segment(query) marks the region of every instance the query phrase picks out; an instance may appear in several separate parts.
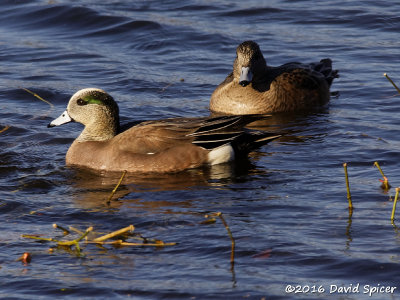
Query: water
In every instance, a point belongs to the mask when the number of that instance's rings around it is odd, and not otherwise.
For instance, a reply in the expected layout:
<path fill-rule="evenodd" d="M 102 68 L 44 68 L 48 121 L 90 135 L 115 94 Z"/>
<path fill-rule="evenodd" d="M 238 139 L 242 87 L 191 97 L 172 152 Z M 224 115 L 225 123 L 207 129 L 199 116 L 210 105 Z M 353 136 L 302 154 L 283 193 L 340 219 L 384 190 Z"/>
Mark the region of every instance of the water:
<path fill-rule="evenodd" d="M 239 3 L 224 1 L 109 1 L 24 1 L 2 0 L 0 6 L 0 129 L 11 126 L 0 134 L 0 297 L 6 299 L 47 299 L 57 297 L 68 299 L 291 299 L 397 299 L 400 288 L 398 278 L 400 234 L 390 221 L 394 188 L 385 194 L 380 188 L 380 174 L 372 163 L 378 160 L 393 187 L 399 184 L 399 138 L 397 131 L 400 102 L 394 89 L 382 75 L 385 71 L 400 84 L 398 27 L 400 4 L 388 1 L 345 1 L 317 3 L 309 1 L 243 1 Z M 322 112 L 276 116 L 268 128 L 287 135 L 252 154 L 249 162 L 171 175 L 133 175 L 126 178 L 109 206 L 105 203 L 120 175 L 102 176 L 64 167 L 64 156 L 70 144 L 82 128 L 78 123 L 48 130 L 45 125 L 63 111 L 70 96 L 83 87 L 99 87 L 105 89 L 119 102 L 122 122 L 168 117 L 208 115 L 209 96 L 231 70 L 236 46 L 248 38 L 258 42 L 269 64 L 277 65 L 292 61 L 312 62 L 329 56 L 340 73 L 331 90 L 340 92 Z M 48 252 L 52 245 L 21 238 L 21 233 L 60 238 L 61 232 L 52 228 L 52 223 L 84 229 L 92 225 L 97 232 L 109 232 L 133 224 L 143 236 L 179 244 L 163 248 L 95 246 L 82 243 L 82 258 L 63 248 Z M 222 212 L 236 241 L 235 265 L 230 264 L 230 239 L 219 218 L 214 224 L 203 224 L 205 213 Z M 355 210 L 349 218 L 342 162 L 348 162 L 351 188 Z M 383 291 L 368 297 L 368 286 L 393 286 L 393 293 Z M 28 88 L 51 102 L 53 108 L 20 88 Z M 301 286 L 303 293 L 285 293 L 287 284 Z M 25 252 L 31 253 L 32 260 L 28 265 L 16 260 Z M 343 287 L 351 287 L 354 291 L 345 293 Z"/>

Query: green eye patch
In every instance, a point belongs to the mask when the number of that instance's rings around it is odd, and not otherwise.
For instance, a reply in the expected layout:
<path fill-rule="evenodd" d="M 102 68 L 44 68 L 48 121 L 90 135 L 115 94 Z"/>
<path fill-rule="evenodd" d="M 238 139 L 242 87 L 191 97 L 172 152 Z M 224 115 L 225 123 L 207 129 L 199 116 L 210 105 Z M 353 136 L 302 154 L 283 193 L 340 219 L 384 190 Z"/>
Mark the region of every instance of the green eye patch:
<path fill-rule="evenodd" d="M 92 96 L 85 96 L 87 97 L 83 97 L 83 99 L 86 103 L 87 104 L 95 104 L 104 105 L 103 101 L 99 99 L 91 97 Z"/>

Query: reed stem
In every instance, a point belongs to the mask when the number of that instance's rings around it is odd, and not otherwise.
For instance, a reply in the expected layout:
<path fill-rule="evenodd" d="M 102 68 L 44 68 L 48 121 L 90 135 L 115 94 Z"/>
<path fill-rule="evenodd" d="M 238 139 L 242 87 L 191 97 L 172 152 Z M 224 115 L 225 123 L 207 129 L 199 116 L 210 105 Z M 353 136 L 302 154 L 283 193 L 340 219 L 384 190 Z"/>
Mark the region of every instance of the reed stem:
<path fill-rule="evenodd" d="M 351 210 L 352 212 L 353 208 L 351 196 L 349 182 L 347 168 L 347 163 L 343 163 L 344 170 L 345 174 L 346 185 L 347 191 L 347 197 L 349 204 L 349 210 Z"/>
<path fill-rule="evenodd" d="M 388 75 L 387 73 L 382 74 L 387 78 L 389 82 L 393 85 L 398 92 L 399 93 L 400 93 L 400 89 L 399 88 L 392 80 Z"/>
<path fill-rule="evenodd" d="M 374 166 L 378 168 L 379 171 L 382 176 L 382 177 L 386 177 L 385 176 L 381 168 L 380 167 L 379 163 L 376 161 L 374 162 Z"/>
<path fill-rule="evenodd" d="M 391 187 L 391 185 L 389 183 L 387 178 L 384 174 L 378 162 L 376 160 L 374 163 L 374 166 L 378 168 L 379 171 L 383 178 L 383 180 L 379 180 L 382 182 L 381 188 L 385 190 L 389 190 Z"/>
<path fill-rule="evenodd" d="M 398 198 L 398 196 L 400 188 L 396 188 L 396 192 L 394 201 L 392 211 L 391 218 L 391 222 L 394 226 L 394 221 L 396 206 Z"/>

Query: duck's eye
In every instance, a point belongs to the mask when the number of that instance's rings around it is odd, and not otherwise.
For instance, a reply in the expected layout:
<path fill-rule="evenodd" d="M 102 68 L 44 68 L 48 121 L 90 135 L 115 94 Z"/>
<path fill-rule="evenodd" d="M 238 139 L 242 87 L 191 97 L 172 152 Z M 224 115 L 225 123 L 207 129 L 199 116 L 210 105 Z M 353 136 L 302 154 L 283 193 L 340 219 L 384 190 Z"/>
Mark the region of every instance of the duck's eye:
<path fill-rule="evenodd" d="M 82 99 L 80 97 L 77 101 L 77 104 L 81 106 L 88 104 Z"/>

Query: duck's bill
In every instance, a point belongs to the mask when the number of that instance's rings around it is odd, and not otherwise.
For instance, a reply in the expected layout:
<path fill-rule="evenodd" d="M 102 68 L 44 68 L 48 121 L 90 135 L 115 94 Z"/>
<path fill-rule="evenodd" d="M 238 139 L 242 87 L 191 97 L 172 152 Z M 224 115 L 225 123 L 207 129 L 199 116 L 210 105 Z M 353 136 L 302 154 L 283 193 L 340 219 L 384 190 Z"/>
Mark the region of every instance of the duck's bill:
<path fill-rule="evenodd" d="M 67 111 L 64 111 L 59 117 L 55 119 L 47 125 L 49 126 L 47 127 L 53 127 L 61 125 L 73 121 L 71 117 L 69 115 Z"/>
<path fill-rule="evenodd" d="M 240 76 L 239 80 L 239 84 L 243 86 L 246 86 L 252 81 L 253 75 L 249 67 L 242 67 Z"/>

